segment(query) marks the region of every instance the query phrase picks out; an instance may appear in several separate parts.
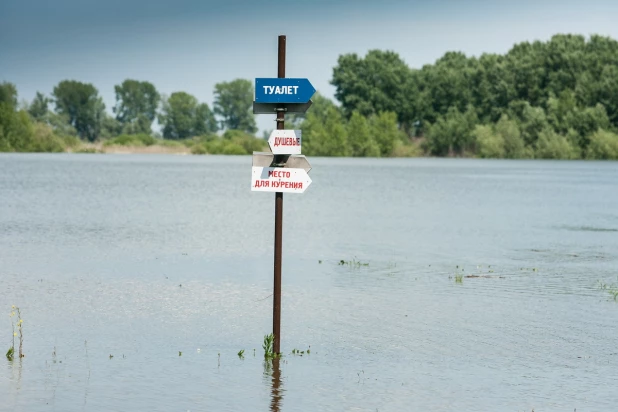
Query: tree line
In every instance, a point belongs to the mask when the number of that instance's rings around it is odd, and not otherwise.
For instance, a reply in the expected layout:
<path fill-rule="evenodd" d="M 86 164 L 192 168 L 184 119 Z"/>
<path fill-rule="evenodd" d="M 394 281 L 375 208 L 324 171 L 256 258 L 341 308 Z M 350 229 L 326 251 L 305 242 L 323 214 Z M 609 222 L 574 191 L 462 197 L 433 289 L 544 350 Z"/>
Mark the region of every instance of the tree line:
<path fill-rule="evenodd" d="M 152 125 L 156 118 L 162 127 L 161 138 L 169 140 L 183 140 L 199 136 L 203 142 L 211 142 L 216 138 L 215 133 L 220 130 L 233 131 L 232 133 L 224 133 L 223 137 L 246 140 L 258 130 L 251 110 L 253 97 L 253 84 L 248 80 L 241 79 L 215 84 L 213 109 L 206 103 L 199 102 L 194 96 L 182 91 L 173 93 L 169 96 L 162 96 L 151 82 L 128 79 L 114 87 L 116 102 L 112 110 L 113 116 L 106 112 L 104 103 L 95 85 L 72 80 L 63 80 L 55 86 L 50 97 L 38 92 L 32 102 L 18 104 L 16 85 L 6 82 L 0 84 L 0 151 L 62 151 L 65 144 L 76 144 L 76 139 L 87 142 L 111 139 L 120 142 L 150 144 L 154 143 Z M 248 144 L 249 148 L 261 148 L 262 144 Z"/>
<path fill-rule="evenodd" d="M 618 42 L 606 36 L 554 35 L 549 41 L 522 42 L 503 55 L 492 54 L 470 57 L 458 52 L 449 52 L 435 62 L 418 69 L 411 68 L 393 51 L 370 50 L 364 57 L 353 54 L 340 55 L 331 81 L 337 103 L 318 94 L 306 116 L 286 116 L 286 126 L 303 129 L 303 153 L 321 156 L 469 156 L 503 158 L 618 159 Z M 99 140 L 130 141 L 155 141 L 151 126 L 156 118 L 160 124 L 163 141 L 202 142 L 192 148 L 195 153 L 248 153 L 263 147 L 263 141 L 251 138 L 257 130 L 251 109 L 254 92 L 251 80 L 239 79 L 215 85 L 213 109 L 184 91 L 162 97 L 152 83 L 129 79 L 115 86 L 116 102 L 110 116 L 94 85 L 71 80 L 60 81 L 48 98 L 39 92 L 31 103 L 18 105 L 16 87 L 8 82 L 0 84 L 0 151 L 47 151 L 78 139 L 91 142 Z"/>
<path fill-rule="evenodd" d="M 521 158 L 571 158 L 618 159 L 618 42 L 610 38 L 594 35 L 587 39 L 582 35 L 554 35 L 548 42 L 524 42 L 516 45 L 504 55 L 484 54 L 477 58 L 454 52 L 447 53 L 433 64 L 411 70 L 395 52 L 372 50 L 364 57 L 353 54 L 341 55 L 334 69 L 332 83 L 336 89 L 335 95 L 340 104 L 340 114 L 350 122 L 359 116 L 369 117 L 385 113 L 394 113 L 401 131 L 427 154 L 437 156 L 467 156 Z M 356 137 L 348 134 L 351 143 Z"/>

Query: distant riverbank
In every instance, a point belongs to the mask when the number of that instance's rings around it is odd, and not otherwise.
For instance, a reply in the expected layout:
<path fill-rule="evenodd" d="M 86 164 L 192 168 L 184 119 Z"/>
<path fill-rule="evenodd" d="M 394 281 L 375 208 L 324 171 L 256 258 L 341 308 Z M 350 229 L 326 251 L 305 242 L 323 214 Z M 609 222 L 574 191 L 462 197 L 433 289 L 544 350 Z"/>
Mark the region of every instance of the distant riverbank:
<path fill-rule="evenodd" d="M 128 145 L 105 145 L 101 143 L 86 143 L 77 149 L 71 148 L 67 148 L 66 153 L 97 153 L 120 154 L 164 154 L 187 155 L 191 155 L 191 148 L 183 145 L 173 146 L 155 144 L 150 146 Z"/>

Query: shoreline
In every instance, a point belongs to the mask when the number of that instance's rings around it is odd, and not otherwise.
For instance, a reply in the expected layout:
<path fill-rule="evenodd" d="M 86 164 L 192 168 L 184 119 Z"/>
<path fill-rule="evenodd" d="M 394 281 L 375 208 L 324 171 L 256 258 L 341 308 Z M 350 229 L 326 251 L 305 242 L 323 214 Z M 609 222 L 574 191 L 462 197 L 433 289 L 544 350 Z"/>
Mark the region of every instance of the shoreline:
<path fill-rule="evenodd" d="M 186 155 L 191 155 L 191 149 L 185 146 L 173 147 L 161 145 L 137 146 L 113 145 L 104 145 L 101 143 L 84 143 L 79 148 L 75 149 L 68 148 L 65 152 L 68 153 L 90 153 L 113 154 L 163 154 Z"/>

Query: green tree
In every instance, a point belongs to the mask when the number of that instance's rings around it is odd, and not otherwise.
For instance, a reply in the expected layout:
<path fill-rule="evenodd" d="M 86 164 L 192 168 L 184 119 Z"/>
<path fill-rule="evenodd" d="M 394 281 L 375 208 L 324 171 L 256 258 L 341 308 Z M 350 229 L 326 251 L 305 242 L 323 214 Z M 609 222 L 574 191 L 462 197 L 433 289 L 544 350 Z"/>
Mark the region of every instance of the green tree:
<path fill-rule="evenodd" d="M 585 72 L 579 77 L 577 85 L 575 89 L 579 102 L 586 107 L 591 107 L 600 104 L 605 107 L 609 118 L 614 126 L 618 126 L 618 57 L 618 52 L 615 48 L 610 55 L 615 61 L 600 65 L 608 57 L 598 56 L 594 56 L 593 61 L 589 64 L 600 67 Z"/>
<path fill-rule="evenodd" d="M 414 120 L 415 108 L 419 95 L 416 85 L 413 81 L 411 71 L 402 59 L 395 53 L 390 51 L 370 50 L 363 59 L 356 54 L 340 55 L 337 66 L 333 69 L 333 77 L 331 83 L 336 87 L 335 96 L 341 103 L 344 112 L 349 118 L 355 110 L 366 117 L 381 112 L 395 112 L 399 121 L 407 130 Z"/>
<path fill-rule="evenodd" d="M 391 156 L 396 143 L 401 140 L 401 133 L 398 128 L 396 114 L 392 112 L 381 112 L 371 117 L 371 130 L 374 140 L 378 145 L 381 156 Z"/>
<path fill-rule="evenodd" d="M 211 133 L 216 131 L 216 122 L 212 113 L 206 103 L 199 103 L 195 97 L 185 92 L 175 92 L 168 98 L 162 100 L 162 111 L 159 117 L 159 121 L 163 126 L 163 137 L 167 139 L 184 139 L 190 137 Z"/>
<path fill-rule="evenodd" d="M 507 53 L 506 58 L 507 69 L 511 77 L 515 95 L 513 100 L 523 100 L 528 102 L 532 106 L 540 106 L 544 104 L 547 94 L 543 84 L 547 82 L 547 71 L 545 65 L 546 57 L 545 44 L 539 41 L 532 42 L 534 43 L 524 42 L 516 45 Z"/>
<path fill-rule="evenodd" d="M 513 78 L 513 74 L 508 69 L 508 65 L 505 56 L 490 54 L 483 54 L 468 73 L 470 80 L 470 90 L 475 107 L 482 122 L 489 123 L 498 121 L 502 115 L 506 112 L 510 102 L 514 100 L 516 96 Z"/>
<path fill-rule="evenodd" d="M 597 104 L 593 107 L 587 107 L 578 111 L 576 117 L 573 127 L 578 133 L 576 144 L 584 150 L 586 150 L 590 142 L 590 136 L 600 129 L 609 130 L 611 125 L 606 109 L 602 104 Z"/>
<path fill-rule="evenodd" d="M 339 110 L 335 103 L 330 99 L 322 95 L 318 92 L 316 92 L 311 99 L 312 104 L 306 113 L 300 114 L 286 114 L 285 121 L 286 129 L 291 129 L 298 128 L 306 118 L 307 115 L 311 113 L 320 119 L 325 120 L 327 112 L 332 108 L 335 108 Z M 267 135 L 266 139 L 268 139 Z"/>
<path fill-rule="evenodd" d="M 32 133 L 32 125 L 28 114 L 23 111 L 15 112 L 13 102 L 5 100 L 0 102 L 0 152 L 22 151 L 26 142 L 31 139 Z"/>
<path fill-rule="evenodd" d="M 479 123 L 493 126 L 493 133 L 506 138 L 504 155 L 508 157 L 528 157 L 540 147 L 546 149 L 559 147 L 562 141 L 546 131 L 552 130 L 555 135 L 565 137 L 576 153 L 586 153 L 591 137 L 598 129 L 618 129 L 618 41 L 606 37 L 593 35 L 588 39 L 581 35 L 557 34 L 548 41 L 523 42 L 515 45 L 504 55 L 484 54 L 479 57 L 468 57 L 458 52 L 448 52 L 434 63 L 423 66 L 420 70 L 410 69 L 394 52 L 371 50 L 364 58 L 354 54 L 341 55 L 333 72 L 332 82 L 346 118 L 350 118 L 353 112 L 369 117 L 383 111 L 395 111 L 400 127 L 410 135 L 427 137 L 425 148 L 435 155 L 470 153 L 477 139 L 471 138 L 470 121 L 458 126 L 451 120 L 473 108 Z M 506 114 L 514 124 L 501 131 L 497 130 L 499 121 Z M 516 132 L 517 128 L 524 143 L 523 149 Z M 543 132 L 543 143 L 538 141 Z"/>
<path fill-rule="evenodd" d="M 222 128 L 240 130 L 252 134 L 257 132 L 256 122 L 252 110 L 252 105 L 254 94 L 253 84 L 249 80 L 243 79 L 237 79 L 232 81 L 219 83 L 215 85 L 214 113 L 222 118 Z"/>
<path fill-rule="evenodd" d="M 109 115 L 105 114 L 102 119 L 101 124 L 100 137 L 107 139 L 113 138 L 120 135 L 124 133 L 126 134 L 135 135 L 140 134 L 137 128 L 134 130 L 131 129 L 132 124 L 130 123 L 123 127 L 123 124 L 114 117 Z"/>
<path fill-rule="evenodd" d="M 439 117 L 435 124 L 430 126 L 427 135 L 426 147 L 430 153 L 437 156 L 456 155 L 461 155 L 474 150 L 475 138 L 473 132 L 478 121 L 473 107 L 469 106 L 465 113 L 461 113 L 457 108 L 451 107 L 445 116 Z"/>
<path fill-rule="evenodd" d="M 17 99 L 17 90 L 14 84 L 8 82 L 4 82 L 0 84 L 0 103 L 7 103 L 14 111 L 17 107 L 18 102 Z"/>
<path fill-rule="evenodd" d="M 369 120 L 358 112 L 354 110 L 347 124 L 347 134 L 350 147 L 350 152 L 352 156 L 363 157 L 380 157 L 380 148 L 372 136 L 372 129 Z"/>
<path fill-rule="evenodd" d="M 337 107 L 333 106 L 328 109 L 325 114 L 325 119 L 319 118 L 317 114 L 310 113 L 301 125 L 303 132 L 303 149 L 306 154 L 318 156 L 347 156 L 350 154 L 348 144 L 348 137 L 343 117 Z"/>
<path fill-rule="evenodd" d="M 509 117 L 517 120 L 522 137 L 526 146 L 533 147 L 536 143 L 540 133 L 544 130 L 550 128 L 544 109 L 539 107 L 532 107 L 529 102 L 519 100 L 509 103 Z"/>
<path fill-rule="evenodd" d="M 77 132 L 75 128 L 69 123 L 69 119 L 68 115 L 64 114 L 59 114 L 52 112 L 48 112 L 47 116 L 45 120 L 48 125 L 51 126 L 55 133 L 61 136 L 77 136 Z"/>
<path fill-rule="evenodd" d="M 81 138 L 93 141 L 98 137 L 101 127 L 101 123 L 104 117 L 105 106 L 98 94 L 98 90 L 91 84 L 70 80 L 63 80 L 54 89 L 52 94 L 55 100 L 56 107 L 56 111 L 60 114 L 66 115 L 70 125 L 74 127 Z"/>
<path fill-rule="evenodd" d="M 209 106 L 205 103 L 201 103 L 197 105 L 195 111 L 196 125 L 194 131 L 195 135 L 202 135 L 215 133 L 218 129 L 217 122 L 213 113 Z"/>
<path fill-rule="evenodd" d="M 49 109 L 48 107 L 51 100 L 41 93 L 37 92 L 35 97 L 29 107 L 28 111 L 34 120 L 45 122 L 48 116 Z"/>
<path fill-rule="evenodd" d="M 445 116 L 452 107 L 462 113 L 466 111 L 469 106 L 473 104 L 473 96 L 471 84 L 474 71 L 477 65 L 475 60 L 467 59 L 463 53 L 453 52 L 448 52 L 432 66 L 425 66 L 421 71 L 421 98 L 424 107 L 422 111 L 426 121 L 433 122 L 440 116 Z"/>
<path fill-rule="evenodd" d="M 547 96 L 555 95 L 559 95 L 566 90 L 574 90 L 577 84 L 579 78 L 584 71 L 587 63 L 586 52 L 586 41 L 585 37 L 581 35 L 565 34 L 558 34 L 553 36 L 544 46 L 544 53 L 545 60 L 544 65 L 546 69 L 546 79 L 545 88 Z"/>
<path fill-rule="evenodd" d="M 158 105 L 161 97 L 151 82 L 128 79 L 121 84 L 115 86 L 116 104 L 112 111 L 116 114 L 116 118 L 122 125 L 124 133 L 137 134 L 142 133 L 151 134 L 151 125 L 155 118 Z"/>

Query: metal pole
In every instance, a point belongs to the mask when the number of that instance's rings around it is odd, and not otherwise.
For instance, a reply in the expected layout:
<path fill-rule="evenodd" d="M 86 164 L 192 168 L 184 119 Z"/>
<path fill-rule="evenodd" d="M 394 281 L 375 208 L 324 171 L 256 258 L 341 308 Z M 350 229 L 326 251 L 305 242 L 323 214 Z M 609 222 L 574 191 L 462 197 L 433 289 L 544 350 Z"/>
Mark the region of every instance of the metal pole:
<path fill-rule="evenodd" d="M 274 353 L 280 353 L 281 323 L 281 278 L 282 256 L 282 229 L 283 207 L 283 192 L 276 192 L 275 199 L 275 228 L 274 261 L 274 282 L 273 305 L 273 317 Z M 278 38 L 278 78 L 285 78 L 286 42 L 286 36 L 281 34 Z M 277 130 L 284 130 L 284 111 L 277 111 Z"/>

